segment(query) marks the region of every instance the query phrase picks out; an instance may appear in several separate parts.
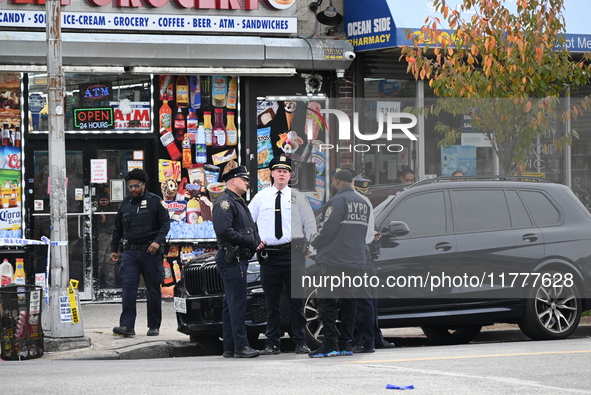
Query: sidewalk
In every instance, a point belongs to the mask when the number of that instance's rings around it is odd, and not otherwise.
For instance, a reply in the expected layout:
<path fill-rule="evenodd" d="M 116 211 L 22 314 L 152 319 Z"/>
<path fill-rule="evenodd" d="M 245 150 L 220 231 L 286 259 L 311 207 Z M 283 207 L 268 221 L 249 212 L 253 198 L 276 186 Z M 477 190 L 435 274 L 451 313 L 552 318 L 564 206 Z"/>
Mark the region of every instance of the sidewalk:
<path fill-rule="evenodd" d="M 196 344 L 190 342 L 188 336 L 177 331 L 176 317 L 172 301 L 163 301 L 163 319 L 159 337 L 150 337 L 146 335 L 147 329 L 146 306 L 145 302 L 138 302 L 138 311 L 135 330 L 137 336 L 125 338 L 113 334 L 112 328 L 118 325 L 119 316 L 121 311 L 121 304 L 116 302 L 110 303 L 83 303 L 81 307 L 81 314 L 85 337 L 91 342 L 89 347 L 80 348 L 80 342 L 55 341 L 46 339 L 46 350 L 43 359 L 144 359 L 208 355 Z M 484 342 L 528 341 L 516 325 L 498 324 L 493 326 L 485 327 L 475 341 Z M 405 328 L 383 329 L 384 336 L 393 341 L 399 346 L 421 346 L 430 344 L 419 327 Z M 572 337 L 591 337 L 591 317 L 582 317 L 581 323 Z"/>

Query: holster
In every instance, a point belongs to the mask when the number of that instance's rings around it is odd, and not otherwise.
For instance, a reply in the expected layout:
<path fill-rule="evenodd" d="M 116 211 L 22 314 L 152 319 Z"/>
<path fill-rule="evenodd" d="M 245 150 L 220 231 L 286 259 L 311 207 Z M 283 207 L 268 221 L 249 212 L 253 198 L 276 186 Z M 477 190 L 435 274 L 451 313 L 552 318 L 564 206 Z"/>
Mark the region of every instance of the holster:
<path fill-rule="evenodd" d="M 305 255 L 308 253 L 310 244 L 308 240 L 305 238 L 297 238 L 292 240 L 291 244 L 292 248 L 292 251 L 301 253 L 301 254 Z"/>
<path fill-rule="evenodd" d="M 225 255 L 225 260 L 228 265 L 230 265 L 234 263 L 236 263 L 238 256 L 239 258 L 240 247 L 238 246 L 233 246 L 229 244 L 225 244 L 227 245 L 224 247 Z"/>

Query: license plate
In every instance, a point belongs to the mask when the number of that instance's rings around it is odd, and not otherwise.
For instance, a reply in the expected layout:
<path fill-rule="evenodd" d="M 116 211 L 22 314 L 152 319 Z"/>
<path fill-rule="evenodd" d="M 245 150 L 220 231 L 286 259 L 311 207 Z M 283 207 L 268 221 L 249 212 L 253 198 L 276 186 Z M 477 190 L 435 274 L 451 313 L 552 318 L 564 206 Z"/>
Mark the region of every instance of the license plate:
<path fill-rule="evenodd" d="M 174 308 L 175 312 L 186 314 L 187 312 L 187 310 L 186 299 L 178 297 L 174 297 Z"/>

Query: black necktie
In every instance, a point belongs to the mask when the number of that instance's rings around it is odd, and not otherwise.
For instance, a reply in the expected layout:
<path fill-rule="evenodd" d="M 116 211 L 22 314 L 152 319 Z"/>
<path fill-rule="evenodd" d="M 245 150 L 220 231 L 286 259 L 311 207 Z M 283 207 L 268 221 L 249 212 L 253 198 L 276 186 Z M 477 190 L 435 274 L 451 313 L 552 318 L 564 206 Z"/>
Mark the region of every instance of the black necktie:
<path fill-rule="evenodd" d="M 275 236 L 277 239 L 281 239 L 283 234 L 282 229 L 281 207 L 281 191 L 278 191 L 275 202 Z"/>

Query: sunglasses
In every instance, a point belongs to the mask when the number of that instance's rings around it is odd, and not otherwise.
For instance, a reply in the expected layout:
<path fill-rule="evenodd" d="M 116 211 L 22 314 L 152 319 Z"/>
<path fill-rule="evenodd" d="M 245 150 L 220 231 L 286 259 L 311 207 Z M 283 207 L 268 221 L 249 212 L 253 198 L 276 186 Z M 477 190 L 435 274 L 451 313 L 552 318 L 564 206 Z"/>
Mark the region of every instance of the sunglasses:
<path fill-rule="evenodd" d="M 129 190 L 130 189 L 138 189 L 145 183 L 140 183 L 138 184 L 130 184 L 127 186 Z"/>

